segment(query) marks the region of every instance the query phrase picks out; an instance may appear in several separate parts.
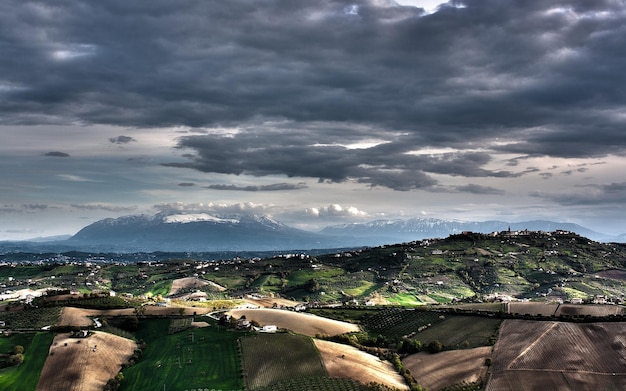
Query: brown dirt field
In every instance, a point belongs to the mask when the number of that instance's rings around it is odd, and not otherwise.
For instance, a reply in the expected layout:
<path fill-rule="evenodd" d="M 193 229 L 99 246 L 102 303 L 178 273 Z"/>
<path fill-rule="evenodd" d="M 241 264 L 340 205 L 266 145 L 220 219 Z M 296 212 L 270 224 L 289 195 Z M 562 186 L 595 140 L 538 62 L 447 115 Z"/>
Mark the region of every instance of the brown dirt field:
<path fill-rule="evenodd" d="M 626 324 L 618 322 L 578 323 L 554 322 L 537 322 L 521 320 L 505 320 L 501 326 L 499 339 L 494 348 L 491 376 L 486 390 L 509 390 L 512 384 L 528 384 L 527 389 L 533 389 L 530 385 L 543 381 L 541 387 L 534 389 L 579 390 L 626 389 Z M 599 388 L 597 384 L 610 384 L 607 388 Z"/>
<path fill-rule="evenodd" d="M 192 322 L 191 325 L 192 327 L 196 327 L 201 328 L 208 327 L 211 325 L 207 322 Z"/>
<path fill-rule="evenodd" d="M 339 378 L 349 378 L 360 382 L 364 384 L 371 382 L 375 382 L 379 383 L 402 390 L 407 390 L 408 386 L 404 383 L 404 379 L 396 372 L 391 363 L 386 361 L 382 361 L 377 357 L 359 350 L 351 346 L 323 340 L 314 339 L 314 343 L 321 354 L 323 362 L 330 377 Z"/>
<path fill-rule="evenodd" d="M 186 288 L 202 287 L 203 286 L 210 285 L 222 288 L 220 291 L 226 290 L 217 284 L 204 280 L 194 277 L 187 277 L 185 278 L 177 279 L 172 282 L 172 286 L 170 290 L 169 295 L 175 295 L 180 290 Z"/>
<path fill-rule="evenodd" d="M 485 361 L 491 354 L 492 347 L 481 347 L 472 349 L 447 351 L 434 354 L 423 352 L 411 355 L 402 360 L 406 368 L 410 370 L 412 374 L 419 384 L 429 390 L 434 391 L 464 382 L 471 383 L 482 379 L 486 379 L 487 369 L 485 365 Z"/>
<path fill-rule="evenodd" d="M 594 316 L 598 316 L 619 315 L 624 313 L 624 307 L 616 305 L 583 305 L 567 304 L 563 304 L 559 306 L 556 316 L 569 315 L 574 315 L 583 316 L 587 315 Z"/>
<path fill-rule="evenodd" d="M 109 316 L 125 316 L 132 315 L 136 312 L 132 308 L 124 309 L 103 310 L 85 309 L 70 307 L 65 307 L 61 314 L 61 319 L 58 325 L 67 326 L 75 326 L 84 327 L 93 326 L 93 321 L 88 317 Z M 183 309 L 183 315 L 202 315 L 213 311 L 208 308 L 192 307 L 169 307 L 145 306 L 144 314 L 151 316 L 177 316 L 181 315 L 181 308 Z"/>
<path fill-rule="evenodd" d="M 512 314 L 518 313 L 523 315 L 526 314 L 534 315 L 553 316 L 559 305 L 560 304 L 554 303 L 544 303 L 522 302 L 512 302 L 508 304 L 508 312 Z"/>
<path fill-rule="evenodd" d="M 294 301 L 290 300 L 281 298 L 266 298 L 258 299 L 246 298 L 244 301 L 258 306 L 264 308 L 273 308 L 274 304 L 278 306 L 290 307 L 294 307 L 301 303 Z"/>
<path fill-rule="evenodd" d="M 168 307 L 148 306 L 144 306 L 145 310 L 144 314 L 152 316 L 176 316 L 181 315 L 181 309 L 184 309 L 182 315 L 203 315 L 213 311 L 209 308 L 198 307 Z"/>
<path fill-rule="evenodd" d="M 619 280 L 626 281 L 626 271 L 622 270 L 612 269 L 614 270 L 608 270 L 597 273 L 596 274 L 603 278 L 606 278 Z"/>
<path fill-rule="evenodd" d="M 134 310 L 132 308 L 126 309 L 104 310 L 83 309 L 72 307 L 64 307 L 61 313 L 61 318 L 58 325 L 65 326 L 73 326 L 86 327 L 91 326 L 95 323 L 88 317 L 96 317 L 105 315 L 108 316 L 115 316 L 130 315 L 134 314 Z"/>
<path fill-rule="evenodd" d="M 378 293 L 374 293 L 370 299 L 375 305 L 387 305 L 391 304 L 388 299 L 384 297 Z"/>
<path fill-rule="evenodd" d="M 295 332 L 313 337 L 318 334 L 327 335 L 336 335 L 360 330 L 359 326 L 345 322 L 333 320 L 309 314 L 295 312 L 277 309 L 234 309 L 226 313 L 238 319 L 245 314 L 246 319 L 250 321 L 255 320 L 262 325 L 275 325 L 279 328 L 291 330 Z"/>
<path fill-rule="evenodd" d="M 115 335 L 100 332 L 96 332 L 87 338 L 69 338 L 69 334 L 60 334 L 56 336 L 50 349 L 50 353 L 44 365 L 36 391 L 101 391 L 108 380 L 115 376 L 120 370 L 123 363 L 126 362 L 136 348 L 135 342 Z"/>

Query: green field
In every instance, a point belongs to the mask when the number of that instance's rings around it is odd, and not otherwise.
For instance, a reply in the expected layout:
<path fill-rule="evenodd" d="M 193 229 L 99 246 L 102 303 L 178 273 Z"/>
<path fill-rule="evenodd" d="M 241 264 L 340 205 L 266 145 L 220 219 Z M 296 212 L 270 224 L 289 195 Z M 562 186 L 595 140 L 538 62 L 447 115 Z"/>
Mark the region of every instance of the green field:
<path fill-rule="evenodd" d="M 37 333 L 35 334 L 17 334 L 10 337 L 4 337 L 0 338 L 0 352 L 7 353 L 16 345 L 21 345 L 25 348 L 24 359 L 23 363 L 19 366 L 6 368 L 0 370 L 0 389 L 4 391 L 35 391 L 43 366 L 48 355 L 49 348 L 54 337 L 54 333 Z"/>
<path fill-rule="evenodd" d="M 412 338 L 419 340 L 423 347 L 432 341 L 440 341 L 445 349 L 472 348 L 482 346 L 487 346 L 493 344 L 497 335 L 498 328 L 502 321 L 501 319 L 476 316 L 454 315 L 446 314 L 442 319 L 423 330 L 415 334 Z"/>
<path fill-rule="evenodd" d="M 320 356 L 311 338 L 305 336 L 281 333 L 279 334 L 261 334 L 245 337 L 240 340 L 243 356 L 244 370 L 246 389 L 255 390 L 270 386 L 275 383 L 297 378 L 316 377 L 327 377 L 327 373 Z"/>
<path fill-rule="evenodd" d="M 240 364 L 237 348 L 237 339 L 243 334 L 233 331 L 228 331 L 212 323 L 210 327 L 192 329 L 169 335 L 170 320 L 159 319 L 157 320 L 142 320 L 136 335 L 138 339 L 143 339 L 147 344 L 142 357 L 137 364 L 124 370 L 124 380 L 119 391 L 138 391 L 165 390 L 208 389 L 237 390 L 243 389 Z"/>
<path fill-rule="evenodd" d="M 416 298 L 415 294 L 405 293 L 399 293 L 386 299 L 391 303 L 397 305 L 408 306 L 412 306 L 422 305 L 426 304 Z"/>

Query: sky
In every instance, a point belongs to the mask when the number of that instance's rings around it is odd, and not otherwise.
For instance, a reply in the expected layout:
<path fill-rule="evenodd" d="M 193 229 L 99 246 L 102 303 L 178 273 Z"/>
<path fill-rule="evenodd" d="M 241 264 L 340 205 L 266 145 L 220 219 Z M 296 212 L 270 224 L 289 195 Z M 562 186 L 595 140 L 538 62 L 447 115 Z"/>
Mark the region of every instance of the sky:
<path fill-rule="evenodd" d="M 605 234 L 626 233 L 626 71 L 626 2 L 622 0 L 468 0 L 436 1 L 344 0 L 115 1 L 51 1 L 7 0 L 0 2 L 0 241 L 73 233 L 98 219 L 135 214 L 177 213 L 246 214 L 266 215 L 294 227 L 315 230 L 326 225 L 414 217 L 483 221 L 493 219 L 513 222 L 540 219 L 577 223 Z"/>

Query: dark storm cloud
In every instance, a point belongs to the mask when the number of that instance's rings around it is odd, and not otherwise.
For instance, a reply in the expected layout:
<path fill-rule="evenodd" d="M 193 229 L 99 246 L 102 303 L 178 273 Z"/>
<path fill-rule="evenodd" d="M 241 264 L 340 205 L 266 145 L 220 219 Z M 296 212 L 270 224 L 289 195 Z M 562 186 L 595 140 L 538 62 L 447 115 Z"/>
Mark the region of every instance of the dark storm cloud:
<path fill-rule="evenodd" d="M 365 149 L 349 149 L 343 146 L 323 144 L 324 140 L 333 140 L 339 142 L 348 142 L 352 135 L 332 135 L 325 131 L 295 133 L 281 132 L 270 133 L 252 130 L 248 130 L 237 135 L 220 137 L 190 136 L 181 137 L 178 147 L 195 150 L 195 154 L 184 155 L 191 161 L 180 163 L 165 163 L 166 166 L 193 168 L 200 171 L 239 175 L 244 174 L 258 176 L 285 174 L 290 177 L 310 177 L 332 182 L 342 182 L 348 180 L 353 180 L 373 186 L 382 186 L 398 190 L 407 190 L 419 188 L 429 188 L 438 182 L 427 173 L 474 177 L 512 177 L 520 175 L 506 171 L 491 171 L 481 168 L 492 159 L 489 154 L 481 152 L 449 153 L 433 156 L 409 154 L 412 144 L 401 141 L 388 143 Z"/>
<path fill-rule="evenodd" d="M 178 186 L 183 187 L 193 187 L 197 185 L 195 183 L 187 182 L 181 182 L 183 183 L 179 183 Z"/>
<path fill-rule="evenodd" d="M 619 183 L 613 183 L 606 185 L 598 185 L 596 184 L 576 186 L 576 190 L 563 194 L 558 194 L 534 192 L 529 195 L 546 199 L 562 205 L 623 205 L 626 201 L 626 181 Z"/>
<path fill-rule="evenodd" d="M 125 144 L 136 141 L 133 137 L 121 135 L 120 136 L 109 138 L 109 142 L 111 143 L 118 144 Z"/>
<path fill-rule="evenodd" d="M 45 204 L 25 204 L 17 205 L 9 204 L 0 205 L 0 213 L 33 213 L 40 212 L 52 209 L 58 209 L 58 206 Z"/>
<path fill-rule="evenodd" d="M 170 164 L 211 172 L 301 176 L 339 182 L 351 178 L 372 185 L 399 189 L 426 188 L 437 183 L 428 173 L 473 177 L 508 177 L 519 175 L 508 171 L 488 171 L 484 167 L 493 152 L 504 152 L 524 156 L 591 157 L 625 153 L 626 59 L 622 45 L 626 38 L 626 4 L 617 0 L 465 0 L 462 7 L 447 6 L 428 16 L 419 9 L 374 0 L 297 2 L 285 0 L 233 0 L 221 2 L 175 1 L 126 2 L 38 1 L 9 0 L 0 4 L 0 122 L 6 124 L 77 122 L 142 127 L 184 126 L 199 130 L 231 125 L 247 129 L 227 140 L 212 133 L 180 138 L 180 146 L 197 151 L 188 164 Z M 342 148 L 320 125 L 338 124 L 336 138 L 383 138 L 390 144 L 364 150 Z M 453 155 L 413 156 L 406 153 L 423 147 L 451 147 L 462 151 Z M 267 142 L 297 137 L 317 142 Z"/>
<path fill-rule="evenodd" d="M 274 191 L 293 190 L 297 190 L 307 188 L 306 184 L 302 183 L 295 184 L 283 183 L 275 183 L 277 184 L 263 185 L 237 186 L 238 185 L 212 185 L 206 186 L 206 188 L 216 190 L 246 191 L 252 192 L 263 191 Z"/>
<path fill-rule="evenodd" d="M 67 153 L 58 151 L 52 151 L 44 154 L 44 156 L 55 157 L 69 157 L 71 156 Z"/>
<path fill-rule="evenodd" d="M 470 184 L 462 186 L 457 186 L 456 189 L 461 192 L 466 192 L 474 194 L 497 195 L 503 195 L 506 193 L 502 190 L 498 189 L 488 186 L 484 186 L 475 184 Z"/>

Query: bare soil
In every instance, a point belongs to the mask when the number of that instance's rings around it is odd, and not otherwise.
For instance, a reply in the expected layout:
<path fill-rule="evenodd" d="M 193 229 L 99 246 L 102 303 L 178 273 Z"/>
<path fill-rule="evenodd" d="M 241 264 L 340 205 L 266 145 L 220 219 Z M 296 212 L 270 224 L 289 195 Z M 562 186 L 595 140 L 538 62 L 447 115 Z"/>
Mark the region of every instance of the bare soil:
<path fill-rule="evenodd" d="M 491 376 L 487 386 L 487 391 L 510 390 L 512 385 L 524 384 L 526 389 L 583 390 L 611 390 L 626 389 L 626 324 L 619 322 L 578 323 L 554 322 L 539 322 L 520 320 L 504 320 L 500 330 L 500 337 L 494 348 Z"/>
<path fill-rule="evenodd" d="M 557 316 L 568 315 L 584 316 L 588 315 L 593 316 L 598 316 L 605 317 L 609 315 L 619 315 L 624 313 L 624 307 L 616 305 L 589 305 L 561 304 L 558 309 L 556 313 Z"/>
<path fill-rule="evenodd" d="M 177 279 L 172 282 L 172 286 L 170 290 L 169 295 L 173 295 L 177 294 L 179 290 L 187 288 L 197 288 L 205 286 L 210 285 L 220 291 L 224 291 L 225 288 L 215 283 L 205 280 L 200 279 L 196 277 L 187 277 L 185 278 Z"/>
<path fill-rule="evenodd" d="M 486 359 L 490 357 L 491 353 L 492 347 L 479 347 L 472 349 L 446 351 L 435 354 L 431 354 L 422 352 L 408 356 L 402 360 L 406 368 L 410 370 L 412 374 L 419 384 L 429 390 L 434 391 L 464 382 L 469 383 L 475 382 L 481 379 L 485 380 L 487 372 Z"/>
<path fill-rule="evenodd" d="M 382 361 L 377 357 L 359 350 L 351 346 L 323 340 L 314 339 L 314 342 L 321 354 L 323 362 L 330 377 L 341 378 L 348 378 L 353 379 L 364 384 L 371 382 L 377 382 L 395 388 L 402 390 L 407 390 L 408 386 L 404 383 L 404 379 L 396 372 L 391 363 L 386 361 Z"/>
<path fill-rule="evenodd" d="M 290 300 L 281 298 L 259 298 L 261 299 L 246 298 L 244 301 L 251 304 L 256 305 L 263 308 L 273 308 L 274 306 L 281 307 L 294 307 L 301 303 L 294 301 Z"/>
<path fill-rule="evenodd" d="M 551 316 L 555 314 L 559 305 L 558 303 L 546 303 L 524 302 L 509 302 L 508 305 L 508 312 L 512 314 L 518 313 L 524 315 L 526 314 L 533 315 Z"/>
<path fill-rule="evenodd" d="M 597 273 L 596 274 L 603 278 L 615 279 L 617 280 L 626 281 L 626 271 L 622 270 L 612 269 L 613 270 L 608 270 Z"/>
<path fill-rule="evenodd" d="M 121 316 L 134 314 L 134 310 L 132 308 L 124 309 L 104 310 L 86 309 L 71 307 L 65 307 L 61 313 L 61 318 L 58 325 L 65 326 L 75 326 L 84 327 L 93 326 L 95 322 L 89 317 L 108 316 Z"/>
<path fill-rule="evenodd" d="M 354 331 L 360 331 L 359 326 L 354 324 L 325 318 L 309 314 L 277 309 L 262 309 L 237 309 L 231 310 L 227 313 L 235 318 L 239 318 L 245 315 L 248 321 L 254 320 L 263 325 L 275 325 L 275 326 L 313 337 L 317 335 L 336 335 Z"/>
<path fill-rule="evenodd" d="M 122 364 L 130 358 L 136 346 L 134 341 L 106 333 L 97 332 L 86 338 L 70 338 L 68 334 L 60 334 L 56 336 L 51 347 L 36 390 L 41 391 L 101 391 L 108 380 L 112 378 L 120 371 Z"/>

